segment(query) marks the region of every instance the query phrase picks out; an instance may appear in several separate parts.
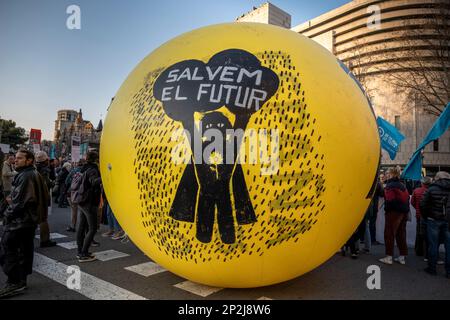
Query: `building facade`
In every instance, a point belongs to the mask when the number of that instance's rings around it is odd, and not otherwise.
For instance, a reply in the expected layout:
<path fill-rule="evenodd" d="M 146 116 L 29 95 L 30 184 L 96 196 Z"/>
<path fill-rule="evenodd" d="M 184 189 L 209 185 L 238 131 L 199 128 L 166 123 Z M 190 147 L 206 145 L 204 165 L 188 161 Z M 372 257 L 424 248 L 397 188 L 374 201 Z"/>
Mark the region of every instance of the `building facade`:
<path fill-rule="evenodd" d="M 89 147 L 99 149 L 101 133 L 103 127 L 101 119 L 96 129 L 90 121 L 83 119 L 82 111 L 81 108 L 78 112 L 74 110 L 59 110 L 57 114 L 57 119 L 55 123 L 54 142 L 56 146 L 56 151 L 58 155 L 63 156 L 70 154 L 71 150 L 72 137 L 79 137 L 82 143 L 88 143 Z"/>
<path fill-rule="evenodd" d="M 450 2 L 446 0 L 355 0 L 290 29 L 314 40 L 331 52 L 349 67 L 364 87 L 372 102 L 376 115 L 382 117 L 397 127 L 407 137 L 402 144 L 395 160 L 391 160 L 383 150 L 382 164 L 387 165 L 399 165 L 404 166 L 430 129 L 437 117 L 438 111 L 429 105 L 437 105 L 442 110 L 448 102 L 450 61 L 449 57 L 450 45 Z M 428 145 L 424 151 L 424 166 L 432 171 L 443 169 L 450 170 L 450 129 L 437 141 Z M 423 89 L 435 92 L 420 92 Z"/>
<path fill-rule="evenodd" d="M 263 4 L 259 7 L 254 7 L 252 11 L 242 15 L 235 20 L 238 22 L 254 22 L 270 24 L 290 29 L 291 27 L 291 15 L 270 3 L 268 2 Z"/>

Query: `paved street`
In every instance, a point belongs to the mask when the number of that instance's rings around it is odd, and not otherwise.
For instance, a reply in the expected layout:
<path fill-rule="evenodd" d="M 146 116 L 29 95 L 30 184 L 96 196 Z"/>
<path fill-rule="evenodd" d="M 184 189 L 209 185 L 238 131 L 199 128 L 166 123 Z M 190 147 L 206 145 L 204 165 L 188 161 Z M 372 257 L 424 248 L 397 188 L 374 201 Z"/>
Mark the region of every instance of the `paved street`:
<path fill-rule="evenodd" d="M 29 279 L 28 292 L 12 299 L 65 299 L 69 300 L 88 299 L 158 299 L 197 300 L 206 299 L 241 300 L 272 299 L 276 300 L 299 299 L 450 299 L 450 280 L 445 278 L 443 265 L 438 267 L 439 276 L 433 277 L 426 274 L 421 270 L 426 266 L 420 257 L 409 256 L 406 266 L 399 265 L 387 266 L 378 263 L 378 259 L 384 255 L 384 245 L 374 246 L 371 254 L 363 254 L 357 261 L 337 254 L 319 268 L 299 278 L 277 285 L 254 289 L 225 289 L 205 287 L 191 283 L 153 264 L 132 242 L 123 243 L 96 235 L 96 239 L 102 245 L 92 250 L 103 260 L 79 265 L 75 257 L 76 251 L 74 247 L 75 234 L 65 231 L 70 215 L 69 209 L 53 209 L 50 222 L 54 240 L 58 242 L 57 247 L 36 250 L 34 273 Z M 369 290 L 366 285 L 368 267 L 375 264 L 381 266 L 381 290 Z M 70 290 L 66 286 L 69 266 L 80 266 L 82 274 L 81 290 Z M 4 274 L 0 272 L 0 283 L 6 280 Z M 102 226 L 102 233 L 107 229 Z"/>

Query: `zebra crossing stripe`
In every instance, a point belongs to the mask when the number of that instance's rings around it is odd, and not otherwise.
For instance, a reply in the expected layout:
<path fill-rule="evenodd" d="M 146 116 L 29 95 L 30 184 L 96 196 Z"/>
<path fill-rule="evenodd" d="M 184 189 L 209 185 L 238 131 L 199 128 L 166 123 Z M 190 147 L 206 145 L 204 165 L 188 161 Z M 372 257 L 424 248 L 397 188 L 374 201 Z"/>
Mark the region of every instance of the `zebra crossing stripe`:
<path fill-rule="evenodd" d="M 80 270 L 80 289 L 73 289 L 73 290 L 86 297 L 93 300 L 147 300 L 146 298 L 110 283 L 88 274 Z M 69 270 L 71 266 L 66 265 L 62 263 L 47 257 L 38 253 L 35 253 L 33 270 L 38 273 L 64 286 L 67 286 L 68 281 L 72 274 Z M 79 268 L 76 266 L 72 266 L 74 268 Z"/>
<path fill-rule="evenodd" d="M 149 276 L 168 271 L 153 262 L 147 262 L 145 263 L 144 263 L 128 267 L 125 268 L 125 270 L 131 271 L 136 273 L 145 277 L 149 277 Z"/>
<path fill-rule="evenodd" d="M 186 281 L 175 285 L 174 286 L 180 289 L 184 290 L 202 297 L 206 297 L 212 294 L 220 291 L 224 289 L 222 288 L 211 287 L 188 281 Z"/>

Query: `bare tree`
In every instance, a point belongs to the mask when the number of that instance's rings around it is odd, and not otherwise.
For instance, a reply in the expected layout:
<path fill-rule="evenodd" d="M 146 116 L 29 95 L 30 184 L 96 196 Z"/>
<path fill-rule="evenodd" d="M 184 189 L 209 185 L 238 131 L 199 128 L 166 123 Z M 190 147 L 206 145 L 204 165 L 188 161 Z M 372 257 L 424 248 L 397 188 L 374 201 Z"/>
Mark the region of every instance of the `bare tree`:
<path fill-rule="evenodd" d="M 445 4 L 439 5 L 435 3 L 436 14 L 424 16 L 419 20 L 405 20 L 397 38 L 404 46 L 396 50 L 389 48 L 389 44 L 385 44 L 385 49 L 382 58 L 384 62 L 382 67 L 377 68 L 385 72 L 385 81 L 399 91 L 405 92 L 412 98 L 410 102 L 416 100 L 416 104 L 421 107 L 425 113 L 439 116 L 450 99 L 450 5 Z"/>
<path fill-rule="evenodd" d="M 344 62 L 355 77 L 359 82 L 363 88 L 369 100 L 371 100 L 374 96 L 376 89 L 369 85 L 369 79 L 370 75 L 369 72 L 371 68 L 372 63 L 374 62 L 374 58 L 369 49 L 365 39 L 353 39 L 354 49 L 350 52 Z"/>

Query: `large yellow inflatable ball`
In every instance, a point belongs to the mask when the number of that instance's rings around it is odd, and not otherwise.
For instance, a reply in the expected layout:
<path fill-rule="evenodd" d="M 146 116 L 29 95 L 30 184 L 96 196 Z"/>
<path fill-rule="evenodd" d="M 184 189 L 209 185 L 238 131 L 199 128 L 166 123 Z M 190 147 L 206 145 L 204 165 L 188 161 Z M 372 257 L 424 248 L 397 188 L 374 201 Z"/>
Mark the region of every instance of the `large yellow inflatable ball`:
<path fill-rule="evenodd" d="M 212 286 L 242 288 L 269 285 L 295 278 L 319 266 L 337 252 L 358 226 L 369 205 L 380 157 L 380 145 L 375 118 L 364 94 L 331 53 L 311 40 L 292 31 L 268 25 L 249 23 L 232 23 L 206 27 L 182 35 L 164 44 L 149 55 L 139 64 L 122 85 L 110 107 L 104 127 L 101 144 L 101 172 L 106 195 L 119 222 L 134 243 L 154 261 L 171 272 L 195 282 Z"/>

